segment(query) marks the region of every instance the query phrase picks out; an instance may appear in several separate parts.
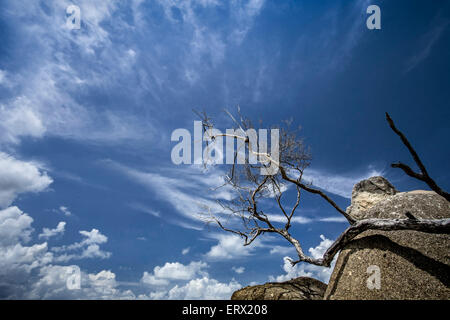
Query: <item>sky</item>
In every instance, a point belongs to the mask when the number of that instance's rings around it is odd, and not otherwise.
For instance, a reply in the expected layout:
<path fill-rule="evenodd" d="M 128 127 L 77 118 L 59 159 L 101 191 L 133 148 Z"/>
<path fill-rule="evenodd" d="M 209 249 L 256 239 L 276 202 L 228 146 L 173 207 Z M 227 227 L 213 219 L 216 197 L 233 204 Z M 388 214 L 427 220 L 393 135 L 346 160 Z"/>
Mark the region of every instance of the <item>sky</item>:
<path fill-rule="evenodd" d="M 397 160 L 413 165 L 410 155 L 386 123 L 384 113 L 388 111 L 400 129 L 407 135 L 435 180 L 443 189 L 450 189 L 448 136 L 450 119 L 450 2 L 417 0 L 377 1 L 162 0 L 98 1 L 91 0 L 25 1 L 0 1 L 0 299 L 228 299 L 235 290 L 251 284 L 286 280 L 299 276 L 311 276 L 327 283 L 332 270 L 301 263 L 292 268 L 286 257 L 295 258 L 295 250 L 279 237 L 263 235 L 253 245 L 244 247 L 242 239 L 201 221 L 198 214 L 207 206 L 215 209 L 217 198 L 234 199 L 232 190 L 212 191 L 223 182 L 224 167 L 218 164 L 205 170 L 200 166 L 171 163 L 171 133 L 179 127 L 193 132 L 193 122 L 198 119 L 191 109 L 205 110 L 223 131 L 231 125 L 223 110 L 233 110 L 239 105 L 242 113 L 271 127 L 288 118 L 301 128 L 301 134 L 312 155 L 311 165 L 305 172 L 305 179 L 331 196 L 344 209 L 350 204 L 352 185 L 370 176 L 383 175 L 400 191 L 429 188 L 389 166 Z M 291 229 L 310 256 L 319 257 L 349 224 L 333 208 L 316 196 L 305 194 Z M 366 25 L 368 5 L 379 5 L 381 12 L 381 29 L 369 30 Z M 80 29 L 72 29 L 67 26 L 69 5 L 80 7 Z M 73 270 L 80 270 L 81 288 L 73 289 L 66 283 Z"/>

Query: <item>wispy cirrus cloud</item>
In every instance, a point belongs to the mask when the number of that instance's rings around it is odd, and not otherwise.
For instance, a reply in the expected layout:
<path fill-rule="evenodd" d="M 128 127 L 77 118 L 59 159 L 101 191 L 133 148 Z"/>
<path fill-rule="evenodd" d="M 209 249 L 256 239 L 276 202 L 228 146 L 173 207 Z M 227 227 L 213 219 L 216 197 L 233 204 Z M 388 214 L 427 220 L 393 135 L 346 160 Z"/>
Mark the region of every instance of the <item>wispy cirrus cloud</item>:
<path fill-rule="evenodd" d="M 422 62 L 428 58 L 431 53 L 434 46 L 440 39 L 442 35 L 450 24 L 450 21 L 444 21 L 437 24 L 430 30 L 425 34 L 423 36 L 419 41 L 420 47 L 405 63 L 405 73 L 407 73 L 414 69 Z"/>
<path fill-rule="evenodd" d="M 317 187 L 326 191 L 340 196 L 346 198 L 350 199 L 352 191 L 354 185 L 360 181 L 368 178 L 374 176 L 383 176 L 383 170 L 378 170 L 369 165 L 368 169 L 362 172 L 349 172 L 345 174 L 341 174 L 331 173 L 324 170 L 310 168 L 306 169 L 302 179 L 307 182 L 312 182 L 313 186 Z"/>
<path fill-rule="evenodd" d="M 220 199 L 231 200 L 234 196 L 232 191 L 224 187 L 217 192 L 212 192 L 213 189 L 223 185 L 223 178 L 218 172 L 209 174 L 203 174 L 200 169 L 192 167 L 188 168 L 169 168 L 163 169 L 158 172 L 149 172 L 137 170 L 123 165 L 110 160 L 103 160 L 102 162 L 111 168 L 123 174 L 131 180 L 144 186 L 157 194 L 162 201 L 171 205 L 178 214 L 189 220 L 185 221 L 175 221 L 169 216 L 162 217 L 167 221 L 172 222 L 184 227 L 201 230 L 201 226 L 196 226 L 195 223 L 203 223 L 203 219 L 202 214 L 209 210 L 214 213 L 220 214 L 224 210 L 215 200 Z"/>
<path fill-rule="evenodd" d="M 125 45 L 116 43 L 111 28 L 105 27 L 104 23 L 110 21 L 119 8 L 119 1 L 104 1 L 100 4 L 94 5 L 89 1 L 77 1 L 82 13 L 82 27 L 78 32 L 69 30 L 66 26 L 66 9 L 71 1 L 56 1 L 46 4 L 35 2 L 27 4 L 16 2 L 5 3 L 5 13 L 10 23 L 16 25 L 20 44 L 28 47 L 32 46 L 40 55 L 24 56 L 26 68 L 17 68 L 17 70 L 2 70 L 0 85 L 7 89 L 7 94 L 0 101 L 0 117 L 5 120 L 0 124 L 0 142 L 18 144 L 23 137 L 40 138 L 47 135 L 94 142 L 113 143 L 131 139 L 145 139 L 153 128 L 150 121 L 144 121 L 124 110 L 103 108 L 92 104 L 92 100 L 86 98 L 86 92 L 94 90 L 106 92 L 118 84 L 116 80 L 135 74 L 135 52 Z M 114 18 L 114 27 L 123 31 L 130 27 L 120 16 Z"/>

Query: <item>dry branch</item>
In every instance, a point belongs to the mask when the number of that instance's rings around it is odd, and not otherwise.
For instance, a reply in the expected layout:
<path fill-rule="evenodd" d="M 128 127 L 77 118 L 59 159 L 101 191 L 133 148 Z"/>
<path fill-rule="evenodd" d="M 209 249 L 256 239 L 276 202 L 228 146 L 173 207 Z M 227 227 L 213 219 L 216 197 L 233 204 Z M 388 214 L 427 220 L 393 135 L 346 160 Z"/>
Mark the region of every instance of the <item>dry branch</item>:
<path fill-rule="evenodd" d="M 370 230 L 393 231 L 398 230 L 412 230 L 429 233 L 442 234 L 450 234 L 450 219 L 367 219 L 357 221 L 355 224 L 347 228 L 327 250 L 321 259 L 312 259 L 308 257 L 303 257 L 299 254 L 300 259 L 296 261 L 292 261 L 292 265 L 303 261 L 316 265 L 329 267 L 335 255 L 349 243 L 353 239 L 358 235 L 365 231 Z"/>
<path fill-rule="evenodd" d="M 448 201 L 450 201 L 450 194 L 441 189 L 436 183 L 429 175 L 427 171 L 420 158 L 404 134 L 400 130 L 396 128 L 394 122 L 386 111 L 386 119 L 389 124 L 390 128 L 398 135 L 405 146 L 406 146 L 418 167 L 419 167 L 421 173 L 418 173 L 413 170 L 407 165 L 400 162 L 391 164 L 391 167 L 395 168 L 399 168 L 403 170 L 407 175 L 424 182 L 434 191 L 438 194 L 442 196 Z"/>

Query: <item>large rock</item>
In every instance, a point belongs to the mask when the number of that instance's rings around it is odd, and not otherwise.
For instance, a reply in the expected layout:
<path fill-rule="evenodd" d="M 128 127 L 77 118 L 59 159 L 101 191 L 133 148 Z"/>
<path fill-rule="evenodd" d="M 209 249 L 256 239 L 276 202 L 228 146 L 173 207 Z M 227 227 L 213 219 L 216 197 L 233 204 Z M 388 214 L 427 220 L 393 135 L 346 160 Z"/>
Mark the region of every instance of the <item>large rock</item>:
<path fill-rule="evenodd" d="M 234 292 L 231 298 L 233 300 L 322 300 L 326 289 L 327 285 L 318 280 L 307 277 L 300 277 L 284 282 L 277 283 L 275 282 L 271 282 L 261 285 L 249 286 Z"/>
<path fill-rule="evenodd" d="M 324 299 L 450 299 L 450 235 L 431 234 L 414 231 L 366 231 L 359 235 L 340 252 L 336 265 L 331 276 Z M 373 186 L 373 178 L 361 182 L 356 186 L 360 189 L 352 193 L 352 205 L 348 210 L 355 219 L 380 218 L 406 218 L 407 211 L 416 218 L 438 219 L 450 217 L 450 203 L 442 197 L 431 191 L 417 191 L 397 193 L 392 185 L 384 183 L 383 192 Z M 362 206 L 357 203 L 362 199 L 371 199 L 370 205 Z M 376 275 L 378 269 L 380 277 L 379 289 L 373 280 Z M 377 176 L 376 181 L 381 181 Z"/>
<path fill-rule="evenodd" d="M 352 201 L 350 206 L 346 210 L 350 215 L 356 219 L 362 219 L 362 215 L 366 210 L 370 208 L 376 203 L 386 199 L 391 196 L 396 194 L 398 192 L 392 184 L 388 180 L 383 177 L 379 176 L 375 176 L 365 180 L 361 181 L 354 186 L 352 192 Z"/>

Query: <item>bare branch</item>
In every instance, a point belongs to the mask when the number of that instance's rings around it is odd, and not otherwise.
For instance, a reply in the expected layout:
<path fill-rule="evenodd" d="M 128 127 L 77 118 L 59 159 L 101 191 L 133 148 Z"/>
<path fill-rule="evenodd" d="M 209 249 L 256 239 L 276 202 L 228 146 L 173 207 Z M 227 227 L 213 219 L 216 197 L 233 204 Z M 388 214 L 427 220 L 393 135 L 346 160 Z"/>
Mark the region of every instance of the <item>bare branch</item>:
<path fill-rule="evenodd" d="M 286 171 L 283 167 L 279 167 L 280 171 L 283 178 L 284 179 L 297 185 L 301 188 L 311 193 L 320 195 L 320 196 L 330 204 L 346 218 L 350 224 L 356 223 L 354 222 L 357 221 L 353 218 L 342 209 L 330 198 L 323 192 L 320 190 L 309 187 L 302 183 L 296 180 L 291 178 L 287 175 Z"/>
<path fill-rule="evenodd" d="M 400 162 L 391 164 L 391 167 L 395 168 L 399 168 L 403 170 L 407 175 L 424 182 L 434 191 L 438 194 L 442 196 L 448 201 L 450 202 L 450 194 L 441 189 L 436 183 L 428 174 L 426 169 L 418 155 L 403 133 L 398 129 L 396 127 L 393 120 L 386 111 L 386 119 L 389 124 L 390 128 L 399 136 L 403 143 L 408 149 L 414 160 L 421 172 L 421 173 L 414 172 L 410 167 Z"/>
<path fill-rule="evenodd" d="M 313 259 L 304 256 L 303 252 L 298 253 L 300 259 L 296 261 L 291 261 L 293 265 L 303 261 L 311 263 L 316 265 L 329 267 L 335 255 L 349 243 L 353 239 L 358 235 L 367 230 L 380 230 L 384 231 L 405 230 L 413 230 L 427 233 L 442 234 L 450 234 L 450 218 L 445 219 L 371 219 L 359 220 L 353 225 L 347 228 L 327 250 L 321 259 Z"/>

